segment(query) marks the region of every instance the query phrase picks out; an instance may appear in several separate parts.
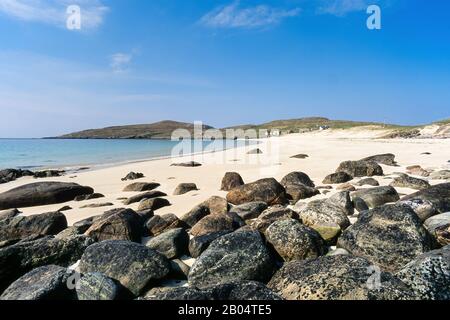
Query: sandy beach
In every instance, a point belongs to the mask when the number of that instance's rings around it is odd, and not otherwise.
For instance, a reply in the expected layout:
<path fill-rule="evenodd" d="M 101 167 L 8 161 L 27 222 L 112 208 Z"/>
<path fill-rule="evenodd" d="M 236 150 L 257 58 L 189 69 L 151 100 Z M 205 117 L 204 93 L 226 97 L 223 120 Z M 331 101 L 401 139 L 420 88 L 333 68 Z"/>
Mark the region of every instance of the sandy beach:
<path fill-rule="evenodd" d="M 137 210 L 138 203 L 126 207 L 119 198 L 129 197 L 137 193 L 123 192 L 124 187 L 132 182 L 120 180 L 131 171 L 144 173 L 145 177 L 135 182 L 157 182 L 161 184 L 159 190 L 168 194 L 167 198 L 172 205 L 158 210 L 156 214 L 173 213 L 180 217 L 198 204 L 212 196 L 225 196 L 226 192 L 220 191 L 221 180 L 226 172 L 238 172 L 246 183 L 271 176 L 278 180 L 290 172 L 299 171 L 306 172 L 319 187 L 325 176 L 334 172 L 341 162 L 348 160 L 356 160 L 376 154 L 391 153 L 395 154 L 399 167 L 382 166 L 386 176 L 395 172 L 405 172 L 406 166 L 419 165 L 426 169 L 441 170 L 450 168 L 450 139 L 375 139 L 383 132 L 362 128 L 342 130 L 332 130 L 300 134 L 294 134 L 266 139 L 258 146 L 242 147 L 208 154 L 123 164 L 89 171 L 82 171 L 60 177 L 35 180 L 34 178 L 26 177 L 0 186 L 0 193 L 22 185 L 37 181 L 73 182 L 94 188 L 96 192 L 104 194 L 105 198 L 76 202 L 28 208 L 20 208 L 24 215 L 37 214 L 59 210 L 64 204 L 74 208 L 64 212 L 70 225 L 76 222 L 114 208 L 128 207 Z M 199 189 L 180 196 L 171 195 L 179 183 L 195 183 Z M 200 168 L 172 167 L 170 164 L 192 160 L 203 164 Z M 111 202 L 114 206 L 99 208 L 79 208 L 84 205 Z M 247 151 L 260 147 L 264 154 L 248 156 Z M 387 177 L 378 179 L 381 185 L 387 185 L 392 181 Z M 309 158 L 303 159 L 290 158 L 297 154 L 307 154 Z M 398 188 L 398 193 L 409 194 L 415 190 Z M 323 194 L 304 201 L 311 201 L 325 196 Z M 442 182 L 436 180 L 429 183 L 434 184 Z"/>

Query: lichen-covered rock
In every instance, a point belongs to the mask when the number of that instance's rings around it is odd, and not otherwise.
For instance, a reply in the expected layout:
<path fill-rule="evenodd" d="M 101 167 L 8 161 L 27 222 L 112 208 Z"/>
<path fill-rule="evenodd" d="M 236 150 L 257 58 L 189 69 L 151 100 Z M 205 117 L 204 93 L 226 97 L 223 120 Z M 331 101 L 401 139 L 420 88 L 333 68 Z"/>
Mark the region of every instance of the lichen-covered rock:
<path fill-rule="evenodd" d="M 267 209 L 268 207 L 266 203 L 264 202 L 249 202 L 251 203 L 246 203 L 241 205 L 235 206 L 233 206 L 230 210 L 231 213 L 235 213 L 239 215 L 242 219 L 247 220 L 255 219 L 259 217 L 263 211 Z"/>
<path fill-rule="evenodd" d="M 165 256 L 169 259 L 180 257 L 188 251 L 189 239 L 189 235 L 184 229 L 180 228 L 169 230 L 149 240 L 146 246 L 157 251 Z"/>
<path fill-rule="evenodd" d="M 274 261 L 269 251 L 266 247 L 259 233 L 254 231 L 239 231 L 221 237 L 212 242 L 208 248 L 204 251 L 191 268 L 188 279 L 190 285 L 200 288 L 206 288 L 215 285 L 227 283 L 242 280 L 248 280 L 265 281 L 269 279 L 272 274 L 274 266 Z"/>
<path fill-rule="evenodd" d="M 426 300 L 450 300 L 450 246 L 447 246 L 442 249 L 428 252 L 418 257 L 402 268 L 396 275 L 408 286 L 413 290 L 419 299 Z"/>
<path fill-rule="evenodd" d="M 303 185 L 308 187 L 315 188 L 315 185 L 308 175 L 302 172 L 292 172 L 290 173 L 281 179 L 280 184 L 285 187 L 289 185 Z"/>
<path fill-rule="evenodd" d="M 326 177 L 325 178 L 322 183 L 325 184 L 339 184 L 348 182 L 354 179 L 353 178 L 353 177 L 345 172 L 337 172 L 331 174 Z"/>
<path fill-rule="evenodd" d="M 449 212 L 441 214 L 437 215 L 436 215 L 428 219 L 424 222 L 424 225 L 430 233 L 434 235 L 436 229 L 445 226 L 445 225 L 450 224 L 450 212 Z"/>
<path fill-rule="evenodd" d="M 351 194 L 352 198 L 360 198 L 365 201 L 369 208 L 373 208 L 384 205 L 384 204 L 397 202 L 400 198 L 397 192 L 394 187 L 388 186 L 383 186 L 381 187 L 377 187 L 359 190 L 354 192 Z"/>
<path fill-rule="evenodd" d="M 137 297 L 149 282 L 161 279 L 168 275 L 170 271 L 170 263 L 163 255 L 145 246 L 135 243 L 127 241 L 104 241 L 92 245 L 88 247 L 81 258 L 79 266 L 81 272 L 86 273 L 99 272 L 104 274 L 109 277 L 118 281 Z"/>
<path fill-rule="evenodd" d="M 143 231 L 142 220 L 140 216 L 131 209 L 115 209 L 104 213 L 104 215 L 96 219 L 91 226 L 84 234 L 97 241 L 112 240 L 127 240 L 141 243 Z"/>
<path fill-rule="evenodd" d="M 301 260 L 311 258 L 315 258 L 324 254 L 326 250 L 324 241 L 323 240 L 317 231 L 301 224 L 298 220 L 289 219 L 287 220 L 276 221 L 267 228 L 265 235 L 267 240 L 284 261 Z"/>
<path fill-rule="evenodd" d="M 233 231 L 245 225 L 245 221 L 236 214 L 230 213 L 223 214 L 212 214 L 207 216 L 203 218 L 196 224 L 192 228 L 190 232 L 194 237 L 205 235 L 211 233 L 222 231 Z"/>
<path fill-rule="evenodd" d="M 24 240 L 13 245 L 0 249 L 0 292 L 17 279 L 26 273 L 36 268 L 43 266 L 52 264 L 64 267 L 68 267 L 78 261 L 87 247 L 93 244 L 93 240 L 85 236 L 78 236 L 65 239 L 57 239 L 49 236 L 35 240 L 29 241 Z"/>
<path fill-rule="evenodd" d="M 92 273 L 83 274 L 77 285 L 76 290 L 78 300 L 85 301 L 107 301 L 118 300 L 124 293 L 123 287 L 116 281 L 108 277 L 101 273 L 96 272 Z"/>
<path fill-rule="evenodd" d="M 189 251 L 190 255 L 194 258 L 198 258 L 209 246 L 212 242 L 220 237 L 230 233 L 233 231 L 227 230 L 226 230 L 224 231 L 215 232 L 196 237 L 192 238 L 189 243 Z"/>
<path fill-rule="evenodd" d="M 425 180 L 412 177 L 411 177 L 407 175 L 401 175 L 394 179 L 394 181 L 389 185 L 393 187 L 404 188 L 409 188 L 419 190 L 423 190 L 429 188 L 430 186 L 429 182 Z"/>
<path fill-rule="evenodd" d="M 244 185 L 244 182 L 242 178 L 238 173 L 234 172 L 227 172 L 223 178 L 222 181 L 221 186 L 221 190 L 224 191 L 230 191 L 235 188 Z"/>
<path fill-rule="evenodd" d="M 227 194 L 227 201 L 235 205 L 238 205 L 250 202 L 261 201 L 266 203 L 269 205 L 284 204 L 288 204 L 284 187 L 280 184 L 273 178 L 259 180 L 255 182 L 243 185 L 232 190 Z"/>
<path fill-rule="evenodd" d="M 10 216 L 10 218 L 0 219 L 0 241 L 20 239 L 23 239 L 33 235 L 55 235 L 67 228 L 67 220 L 63 213 L 57 212 L 52 212 L 43 214 L 28 216 L 19 216 L 16 214 Z"/>
<path fill-rule="evenodd" d="M 403 197 L 402 200 L 413 200 L 417 199 L 430 201 L 440 213 L 444 213 L 450 211 L 450 183 L 440 184 L 436 185 L 424 190 L 419 191 L 410 195 Z"/>
<path fill-rule="evenodd" d="M 334 203 L 342 207 L 345 211 L 350 216 L 354 214 L 354 208 L 353 203 L 350 196 L 350 192 L 348 191 L 342 191 L 335 194 L 328 199 L 328 202 Z"/>
<path fill-rule="evenodd" d="M 396 271 L 417 257 L 425 252 L 433 249 L 434 243 L 432 238 L 428 231 L 423 227 L 422 223 L 418 217 L 410 207 L 402 205 L 385 205 L 365 212 L 361 215 L 356 223 L 343 232 L 341 236 L 338 240 L 338 247 L 345 249 L 357 256 L 363 257 L 389 271 Z"/>
<path fill-rule="evenodd" d="M 367 260 L 349 255 L 334 255 L 299 261 L 294 261 L 286 263 L 273 277 L 267 286 L 285 299 L 290 300 L 389 300 L 412 299 L 414 296 L 409 288 L 396 278 L 390 274 L 385 272 L 376 273 L 376 268 Z"/>
<path fill-rule="evenodd" d="M 319 200 L 313 201 L 309 203 L 298 211 L 301 219 L 305 225 L 310 226 L 318 225 L 326 223 L 332 223 L 336 224 L 340 226 L 342 230 L 346 229 L 350 224 L 347 214 L 347 212 L 344 207 L 337 203 L 332 202 L 327 199 L 323 200 Z"/>
<path fill-rule="evenodd" d="M 364 200 L 358 197 L 353 197 L 352 202 L 355 209 L 360 213 L 364 211 L 366 211 L 370 209 Z"/>
<path fill-rule="evenodd" d="M 279 221 L 289 219 L 299 220 L 299 215 L 294 211 L 288 208 L 286 208 L 280 205 L 276 205 L 267 209 L 255 220 L 251 223 L 251 227 L 256 230 L 261 231 L 259 232 L 264 233 L 269 226 L 276 221 Z"/>
<path fill-rule="evenodd" d="M 18 300 L 22 301 L 27 300 L 71 300 L 73 297 L 73 291 L 68 288 L 68 279 L 71 275 L 72 272 L 65 268 L 53 265 L 49 265 L 37 268 L 24 275 L 11 284 L 3 293 L 0 297 L 0 300 Z"/>
<path fill-rule="evenodd" d="M 341 163 L 336 172 L 344 172 L 348 174 L 353 177 L 360 177 L 383 176 L 383 170 L 380 165 L 379 165 L 374 161 L 365 161 L 359 160 L 361 161 L 348 161 Z"/>

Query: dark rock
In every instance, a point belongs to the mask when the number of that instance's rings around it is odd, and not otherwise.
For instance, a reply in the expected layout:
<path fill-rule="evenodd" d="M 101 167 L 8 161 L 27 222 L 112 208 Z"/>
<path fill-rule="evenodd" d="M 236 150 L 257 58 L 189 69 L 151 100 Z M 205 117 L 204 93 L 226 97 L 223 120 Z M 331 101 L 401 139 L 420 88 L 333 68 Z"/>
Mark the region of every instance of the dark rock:
<path fill-rule="evenodd" d="M 263 154 L 263 151 L 259 149 L 253 149 L 255 150 L 250 150 L 247 154 L 251 155 L 258 154 Z"/>
<path fill-rule="evenodd" d="M 228 201 L 224 198 L 217 196 L 213 196 L 201 203 L 200 205 L 208 208 L 211 214 L 220 214 L 227 213 L 229 210 L 229 206 L 230 208 Z"/>
<path fill-rule="evenodd" d="M 141 300 L 158 301 L 202 301 L 211 300 L 210 291 L 202 291 L 195 288 L 189 287 L 177 287 L 173 288 L 167 287 L 162 287 L 160 288 L 154 288 L 147 292 L 144 297 L 138 299 Z"/>
<path fill-rule="evenodd" d="M 334 223 L 319 223 L 321 224 L 316 224 L 312 226 L 311 225 L 311 229 L 315 230 L 321 237 L 325 242 L 327 245 L 331 246 L 335 246 L 337 242 L 338 237 L 341 235 L 342 231 L 341 227 L 338 224 Z"/>
<path fill-rule="evenodd" d="M 200 288 L 205 288 L 215 285 L 228 283 L 233 281 L 246 280 L 254 280 L 263 282 L 269 279 L 272 274 L 274 266 L 274 261 L 269 251 L 266 247 L 259 233 L 252 231 L 241 231 L 225 235 L 213 241 L 210 245 L 195 262 L 191 269 L 188 277 L 190 285 Z"/>
<path fill-rule="evenodd" d="M 203 164 L 201 164 L 197 162 L 191 161 L 189 162 L 179 163 L 173 164 L 170 166 L 181 167 L 199 167 Z"/>
<path fill-rule="evenodd" d="M 33 176 L 35 177 L 33 178 L 46 178 L 55 177 L 59 177 L 65 174 L 65 171 L 63 170 L 47 170 L 43 171 L 35 172 Z"/>
<path fill-rule="evenodd" d="M 441 226 L 435 229 L 435 236 L 437 241 L 440 245 L 445 246 L 450 245 L 450 224 L 446 224 L 448 225 Z"/>
<path fill-rule="evenodd" d="M 87 273 L 82 276 L 78 283 L 76 290 L 78 300 L 85 301 L 107 301 L 118 300 L 124 293 L 123 287 L 116 281 L 112 279 L 101 273 L 93 272 L 95 273 Z"/>
<path fill-rule="evenodd" d="M 313 188 L 315 187 L 315 185 L 308 175 L 302 172 L 292 172 L 282 178 L 280 184 L 285 187 L 289 185 L 302 185 L 307 186 Z"/>
<path fill-rule="evenodd" d="M 348 192 L 356 191 L 355 185 L 354 187 L 353 185 L 349 183 L 345 183 L 343 184 L 342 184 L 336 187 L 336 190 L 343 191 L 350 191 Z"/>
<path fill-rule="evenodd" d="M 194 258 L 198 258 L 209 246 L 212 242 L 220 237 L 221 237 L 232 232 L 233 231 L 226 230 L 225 231 L 221 231 L 207 234 L 200 236 L 192 238 L 189 243 L 189 251 L 190 255 Z"/>
<path fill-rule="evenodd" d="M 170 263 L 164 256 L 159 253 L 140 244 L 127 241 L 104 241 L 92 245 L 87 248 L 82 257 L 79 266 L 81 273 L 101 272 L 107 276 L 118 281 L 137 297 L 149 283 L 163 278 L 169 274 L 170 270 Z"/>
<path fill-rule="evenodd" d="M 365 201 L 369 208 L 373 208 L 384 205 L 384 204 L 397 202 L 400 198 L 397 192 L 393 187 L 389 186 L 383 186 L 381 187 L 377 187 L 365 189 L 362 189 L 352 193 L 352 198 L 360 198 Z"/>
<path fill-rule="evenodd" d="M 131 204 L 139 202 L 145 199 L 150 199 L 167 196 L 167 194 L 163 192 L 159 191 L 149 191 L 130 197 L 123 201 L 124 204 L 127 205 L 131 205 Z"/>
<path fill-rule="evenodd" d="M 427 177 L 431 174 L 430 173 L 429 171 L 422 168 L 422 167 L 418 165 L 414 165 L 406 168 L 406 172 L 409 174 L 417 176 Z"/>
<path fill-rule="evenodd" d="M 267 209 L 267 204 L 264 202 L 249 202 L 251 203 L 246 203 L 241 205 L 235 206 L 230 209 L 230 212 L 238 214 L 242 219 L 247 220 L 258 218 L 261 213 L 265 210 Z"/>
<path fill-rule="evenodd" d="M 286 208 L 280 205 L 278 205 L 269 208 L 262 213 L 251 225 L 254 230 L 258 230 L 263 234 L 269 226 L 276 221 L 279 221 L 289 219 L 299 220 L 299 215 L 294 211 L 288 208 Z"/>
<path fill-rule="evenodd" d="M 143 229 L 141 217 L 132 210 L 130 209 L 116 209 L 107 212 L 99 218 L 97 218 L 85 233 L 88 236 L 98 241 L 111 240 L 125 240 L 137 242 L 141 243 L 141 238 L 143 233 Z"/>
<path fill-rule="evenodd" d="M 92 225 L 94 221 L 95 220 L 99 219 L 103 216 L 102 215 L 98 215 L 96 216 L 90 217 L 77 222 L 73 224 L 73 226 L 78 228 L 83 229 L 84 227 L 85 231 L 83 233 L 89 229 Z"/>
<path fill-rule="evenodd" d="M 264 179 L 248 184 L 238 187 L 230 191 L 227 195 L 227 201 L 235 205 L 238 205 L 250 202 L 261 201 L 266 203 L 269 205 L 284 204 L 288 203 L 286 196 L 284 187 L 280 184 L 273 178 Z"/>
<path fill-rule="evenodd" d="M 320 194 L 320 191 L 315 188 L 313 188 L 300 184 L 296 184 L 294 185 L 288 185 L 285 187 L 287 198 L 291 200 L 295 203 L 301 200 L 310 198 Z"/>
<path fill-rule="evenodd" d="M 372 178 L 366 178 L 361 180 L 356 183 L 357 186 L 372 186 L 377 187 L 375 186 L 380 186 L 379 182 L 376 179 Z"/>
<path fill-rule="evenodd" d="M 407 265 L 397 273 L 397 277 L 399 278 L 414 291 L 418 298 L 422 300 L 450 300 L 450 246 L 447 246 L 442 249 L 429 252 L 418 257 Z"/>
<path fill-rule="evenodd" d="M 332 196 L 327 201 L 338 205 L 344 209 L 348 216 L 349 214 L 350 216 L 354 214 L 354 207 L 352 201 L 350 197 L 350 192 L 346 191 L 341 191 Z"/>
<path fill-rule="evenodd" d="M 149 240 L 146 246 L 157 251 L 165 256 L 169 259 L 177 258 L 183 255 L 188 252 L 189 239 L 189 235 L 185 230 L 181 228 L 172 229 L 165 232 Z"/>
<path fill-rule="evenodd" d="M 82 195 L 78 196 L 74 198 L 74 201 L 78 201 L 77 202 L 89 200 L 102 198 L 106 197 L 102 194 L 98 193 L 92 193 L 94 194 Z"/>
<path fill-rule="evenodd" d="M 448 213 L 439 214 L 427 219 L 424 223 L 424 225 L 427 229 L 432 235 L 435 235 L 435 230 L 448 224 L 450 224 L 450 212 L 446 212 Z"/>
<path fill-rule="evenodd" d="M 372 156 L 362 159 L 361 161 L 371 161 L 375 162 L 379 164 L 383 164 L 389 166 L 398 166 L 397 162 L 395 160 L 395 155 L 393 154 L 382 154 L 378 155 Z"/>
<path fill-rule="evenodd" d="M 0 220 L 0 241 L 19 239 L 23 239 L 32 235 L 55 235 L 67 228 L 67 220 L 63 213 L 57 212 L 51 212 L 38 215 L 26 216 L 17 216 L 7 219 Z"/>
<path fill-rule="evenodd" d="M 190 269 L 191 268 L 182 261 L 178 259 L 175 259 L 170 261 L 171 265 L 171 271 L 169 275 L 170 278 L 180 280 L 187 280 Z"/>
<path fill-rule="evenodd" d="M 50 182 L 41 182 L 37 183 L 34 183 L 21 186 L 0 194 L 0 210 L 7 209 L 28 207 L 55 204 L 71 201 L 76 197 L 80 195 L 91 194 L 93 193 L 93 189 L 89 187 L 85 187 L 74 183 Z"/>
<path fill-rule="evenodd" d="M 212 214 L 207 216 L 203 218 L 196 224 L 192 228 L 190 232 L 194 237 L 205 235 L 211 233 L 222 231 L 233 231 L 245 225 L 245 221 L 236 214 L 230 213 L 225 213 L 221 214 Z"/>
<path fill-rule="evenodd" d="M 6 219 L 10 219 L 15 217 L 21 213 L 19 210 L 15 209 L 8 209 L 10 210 L 1 211 L 0 214 L 0 220 Z"/>
<path fill-rule="evenodd" d="M 56 211 L 60 212 L 69 211 L 73 209 L 72 207 L 68 206 L 64 206 L 58 210 Z"/>
<path fill-rule="evenodd" d="M 344 172 L 353 177 L 362 177 L 369 176 L 367 177 L 376 176 L 383 176 L 383 170 L 380 165 L 373 161 L 347 161 L 342 163 L 341 163 L 336 172 Z"/>
<path fill-rule="evenodd" d="M 290 219 L 286 220 L 276 221 L 268 227 L 265 233 L 266 239 L 274 248 L 277 253 L 282 257 L 284 261 L 301 260 L 318 257 L 325 253 L 325 244 L 319 233 L 308 227 L 303 225 L 297 220 Z"/>
<path fill-rule="evenodd" d="M 289 158 L 296 159 L 304 159 L 309 158 L 309 156 L 305 154 L 297 154 L 299 155 L 295 155 Z"/>
<path fill-rule="evenodd" d="M 427 200 L 415 199 L 412 200 L 398 201 L 397 204 L 401 204 L 406 205 L 412 208 L 419 217 L 421 220 L 423 222 L 433 216 L 439 213 L 434 204 Z"/>
<path fill-rule="evenodd" d="M 35 268 L 52 264 L 67 267 L 78 261 L 86 248 L 93 243 L 93 240 L 84 236 L 79 236 L 66 239 L 57 239 L 50 236 L 31 241 L 22 241 L 10 246 L 0 249 L 0 292 L 10 284 L 21 276 Z"/>
<path fill-rule="evenodd" d="M 420 219 L 410 207 L 402 205 L 386 205 L 364 212 L 359 218 L 357 222 L 346 230 L 338 240 L 338 247 L 346 249 L 351 253 L 357 256 L 364 257 L 388 271 L 396 271 L 426 251 L 433 249 L 434 243 L 431 236 L 428 231 L 424 228 Z"/>
<path fill-rule="evenodd" d="M 181 217 L 181 220 L 187 224 L 188 226 L 192 227 L 196 224 L 202 219 L 210 214 L 210 212 L 209 208 L 204 205 L 198 205 L 195 207 L 190 211 Z"/>
<path fill-rule="evenodd" d="M 139 204 L 138 211 L 149 210 L 155 211 L 164 207 L 172 205 L 171 204 L 167 199 L 161 198 L 152 198 L 150 199 L 143 199 Z"/>
<path fill-rule="evenodd" d="M 125 177 L 121 179 L 122 181 L 135 180 L 140 179 L 145 177 L 144 174 L 141 173 L 131 172 L 129 173 L 125 176 Z"/>
<path fill-rule="evenodd" d="M 402 201 L 409 200 L 413 200 L 417 199 L 430 201 L 436 208 L 440 213 L 444 213 L 450 211 L 450 183 L 445 183 L 443 184 L 436 185 L 424 190 L 409 195 L 402 198 Z"/>
<path fill-rule="evenodd" d="M 415 295 L 402 282 L 387 272 L 381 272 L 378 279 L 376 275 L 376 268 L 367 260 L 349 255 L 334 255 L 305 260 L 288 262 L 278 271 L 269 282 L 268 287 L 287 300 L 390 300 L 413 299 Z M 373 280 L 380 280 L 380 286 L 376 286 L 376 281 Z"/>
<path fill-rule="evenodd" d="M 155 189 L 159 187 L 160 185 L 159 183 L 155 183 L 139 182 L 135 182 L 137 183 L 133 183 L 127 186 L 123 189 L 123 192 L 139 192 L 150 191 Z"/>
<path fill-rule="evenodd" d="M 319 200 L 313 201 L 307 204 L 298 211 L 299 214 L 304 224 L 311 227 L 315 225 L 320 225 L 332 223 L 336 224 L 340 226 L 343 231 L 351 224 L 348 218 L 346 209 L 339 204 L 326 199 L 324 200 Z"/>
<path fill-rule="evenodd" d="M 157 236 L 169 230 L 179 228 L 186 228 L 186 224 L 182 221 L 174 214 L 166 214 L 164 215 L 156 215 L 148 220 L 146 227 L 148 232 L 150 236 Z"/>
<path fill-rule="evenodd" d="M 35 174 L 34 173 L 28 170 L 12 169 L 3 169 L 5 170 L 0 170 L 0 184 L 7 183 L 15 180 L 22 177 L 27 176 L 32 176 Z"/>
<path fill-rule="evenodd" d="M 59 266 L 49 265 L 47 266 L 39 267 L 24 275 L 10 285 L 3 293 L 0 297 L 0 300 L 18 300 L 22 301 L 27 300 L 71 300 L 73 296 L 73 292 L 68 287 L 68 283 L 67 281 L 71 274 L 70 270 Z"/>
<path fill-rule="evenodd" d="M 364 211 L 366 211 L 370 209 L 364 200 L 358 197 L 353 197 L 352 201 L 353 203 L 354 208 L 360 213 Z"/>
<path fill-rule="evenodd" d="M 242 178 L 238 173 L 234 172 L 227 172 L 222 180 L 221 186 L 221 190 L 224 191 L 230 191 L 235 188 L 244 185 L 244 182 Z"/>
<path fill-rule="evenodd" d="M 114 206 L 114 204 L 109 202 L 105 202 L 107 203 L 98 203 L 88 204 L 80 207 L 80 209 L 93 208 L 99 208 L 111 206 Z"/>
<path fill-rule="evenodd" d="M 402 175 L 394 179 L 394 181 L 389 185 L 393 187 L 405 188 L 409 188 L 418 190 L 422 190 L 426 189 L 430 187 L 430 185 L 427 181 L 420 179 L 411 177 L 407 175 Z"/>
<path fill-rule="evenodd" d="M 339 184 L 351 181 L 352 179 L 353 181 L 353 177 L 345 172 L 338 172 L 331 174 L 326 177 L 325 178 L 322 183 L 325 184 Z"/>
<path fill-rule="evenodd" d="M 196 191 L 199 190 L 196 185 L 195 183 L 180 183 L 176 188 L 173 194 L 174 195 L 182 195 L 192 191 Z"/>
<path fill-rule="evenodd" d="M 210 292 L 209 296 L 213 297 L 214 300 L 225 301 L 267 301 L 282 300 L 282 298 L 266 287 L 263 283 L 255 281 L 236 281 L 238 282 L 227 283 L 212 287 L 207 291 Z"/>

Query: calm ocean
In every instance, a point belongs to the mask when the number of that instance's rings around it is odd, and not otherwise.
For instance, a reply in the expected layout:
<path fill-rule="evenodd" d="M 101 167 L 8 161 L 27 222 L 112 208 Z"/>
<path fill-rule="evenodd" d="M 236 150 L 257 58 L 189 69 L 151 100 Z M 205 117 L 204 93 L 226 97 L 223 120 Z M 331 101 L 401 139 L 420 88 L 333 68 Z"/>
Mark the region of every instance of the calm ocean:
<path fill-rule="evenodd" d="M 183 152 L 185 153 L 216 151 L 244 145 L 246 141 L 226 141 L 202 142 L 186 141 L 182 142 L 163 140 L 84 140 L 34 139 L 0 139 L 0 169 L 11 168 L 33 169 L 40 168 L 49 168 L 108 164 L 164 157 L 170 156 L 174 147 L 179 148 L 181 142 L 183 145 Z"/>

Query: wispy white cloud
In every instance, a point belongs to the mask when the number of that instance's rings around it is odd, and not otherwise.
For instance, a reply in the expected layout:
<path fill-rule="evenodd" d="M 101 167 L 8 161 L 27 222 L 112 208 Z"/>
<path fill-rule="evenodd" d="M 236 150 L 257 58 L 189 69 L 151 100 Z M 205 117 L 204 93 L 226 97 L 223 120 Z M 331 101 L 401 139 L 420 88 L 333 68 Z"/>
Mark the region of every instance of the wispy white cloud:
<path fill-rule="evenodd" d="M 349 13 L 358 11 L 362 11 L 366 10 L 368 6 L 372 4 L 376 4 L 379 0 L 322 0 L 322 4 L 318 8 L 318 13 L 325 14 L 329 14 L 337 16 L 344 16 Z"/>
<path fill-rule="evenodd" d="M 118 73 L 127 71 L 130 64 L 133 58 L 133 54 L 123 53 L 116 53 L 110 56 L 110 65 L 113 71 L 113 72 Z"/>
<path fill-rule="evenodd" d="M 101 0 L 77 0 L 74 4 L 74 0 L 0 0 L 0 12 L 1 12 L 14 18 L 24 21 L 44 23 L 62 27 L 66 27 L 67 14 L 66 10 L 69 5 L 77 4 L 81 9 L 81 29 L 94 29 L 101 25 L 108 10 L 108 8 L 101 3 Z"/>
<path fill-rule="evenodd" d="M 254 28 L 268 26 L 278 24 L 285 18 L 298 16 L 300 13 L 300 8 L 286 9 L 271 7 L 267 5 L 260 5 L 252 7 L 241 8 L 238 0 L 228 5 L 216 8 L 202 17 L 199 22 L 205 26 L 215 28 Z"/>

